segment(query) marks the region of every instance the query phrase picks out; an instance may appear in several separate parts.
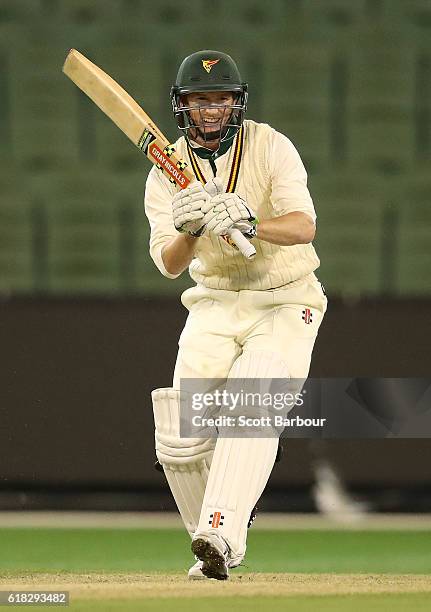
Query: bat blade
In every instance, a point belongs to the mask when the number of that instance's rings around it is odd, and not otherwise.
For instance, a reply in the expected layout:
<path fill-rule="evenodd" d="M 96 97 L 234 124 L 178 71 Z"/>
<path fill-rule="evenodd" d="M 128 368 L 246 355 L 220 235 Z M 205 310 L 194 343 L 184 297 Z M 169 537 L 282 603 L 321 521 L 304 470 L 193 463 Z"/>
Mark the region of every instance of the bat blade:
<path fill-rule="evenodd" d="M 63 72 L 107 115 L 126 135 L 137 147 L 146 128 L 157 138 L 167 142 L 166 138 L 145 112 L 123 88 L 106 73 L 75 49 L 71 49 L 64 63 Z"/>
<path fill-rule="evenodd" d="M 72 49 L 65 60 L 63 71 L 120 129 L 170 180 L 181 188 L 187 187 L 194 177 L 186 163 L 179 159 L 174 148 L 149 116 L 125 90 L 106 73 L 77 50 Z"/>

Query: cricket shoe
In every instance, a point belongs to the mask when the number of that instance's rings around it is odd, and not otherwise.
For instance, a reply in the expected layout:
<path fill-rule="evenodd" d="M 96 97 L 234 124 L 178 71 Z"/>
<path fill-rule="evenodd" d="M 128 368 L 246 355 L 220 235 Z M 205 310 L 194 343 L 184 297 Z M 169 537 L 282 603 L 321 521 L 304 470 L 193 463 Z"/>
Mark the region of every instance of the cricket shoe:
<path fill-rule="evenodd" d="M 192 551 L 201 563 L 200 567 L 198 562 L 191 568 L 196 575 L 198 568 L 205 577 L 220 580 L 226 580 L 229 576 L 228 568 L 229 564 L 229 550 L 226 544 L 219 538 L 211 534 L 197 536 L 193 539 L 191 547 Z"/>
<path fill-rule="evenodd" d="M 198 559 L 194 565 L 188 570 L 188 576 L 189 580 L 206 580 L 207 578 L 202 572 L 203 561 L 202 561 Z"/>
<path fill-rule="evenodd" d="M 197 580 L 206 579 L 207 577 L 202 571 L 203 561 L 202 561 L 196 557 L 197 561 L 188 571 L 188 578 L 191 580 Z M 239 557 L 235 558 L 230 556 L 228 564 L 228 569 L 232 569 L 237 567 L 241 564 L 243 557 Z M 250 515 L 248 523 L 248 528 L 250 528 L 256 518 L 258 509 L 255 505 Z"/>
<path fill-rule="evenodd" d="M 207 580 L 207 575 L 203 574 L 202 569 L 203 561 L 197 559 L 196 563 L 189 569 L 188 574 L 188 578 L 191 580 L 203 580 L 201 579 Z M 242 558 L 238 558 L 237 560 L 231 558 L 228 563 L 228 569 L 230 569 L 240 566 Z"/>

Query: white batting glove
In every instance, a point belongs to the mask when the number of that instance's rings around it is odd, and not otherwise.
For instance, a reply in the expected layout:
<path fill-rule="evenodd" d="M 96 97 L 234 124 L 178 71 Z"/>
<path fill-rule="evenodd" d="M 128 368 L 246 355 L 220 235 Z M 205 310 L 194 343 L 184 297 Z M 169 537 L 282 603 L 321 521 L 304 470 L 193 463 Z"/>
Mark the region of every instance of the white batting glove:
<path fill-rule="evenodd" d="M 211 197 L 215 197 L 216 195 L 224 193 L 224 190 L 223 183 L 220 178 L 216 177 L 213 177 L 206 183 L 204 187 L 207 192 Z"/>
<path fill-rule="evenodd" d="M 259 222 L 259 220 L 249 208 L 250 215 L 252 215 L 251 220 L 237 222 L 233 227 L 241 232 L 246 238 L 251 239 L 257 236 L 257 225 Z"/>
<path fill-rule="evenodd" d="M 203 207 L 210 203 L 210 196 L 205 190 L 204 186 L 201 183 L 197 182 L 191 186 L 178 192 L 173 198 L 172 203 L 172 207 L 174 224 L 177 230 L 182 233 L 186 233 L 198 237 L 205 231 L 205 225 Z"/>
<path fill-rule="evenodd" d="M 239 196 L 233 193 L 221 193 L 211 198 L 211 200 L 202 206 L 202 210 L 205 214 L 204 219 L 204 223 L 208 231 L 220 236 L 226 235 L 230 229 L 237 228 L 248 237 L 253 237 L 256 232 L 255 227 L 257 219 L 252 211 L 246 206 L 246 202 Z"/>

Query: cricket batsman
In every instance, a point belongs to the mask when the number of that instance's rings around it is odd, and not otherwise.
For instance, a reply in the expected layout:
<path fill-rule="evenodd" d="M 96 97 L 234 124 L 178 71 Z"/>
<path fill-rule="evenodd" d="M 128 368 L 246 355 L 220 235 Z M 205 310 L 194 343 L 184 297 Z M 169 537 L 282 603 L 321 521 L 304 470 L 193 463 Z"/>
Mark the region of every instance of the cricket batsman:
<path fill-rule="evenodd" d="M 248 519 L 268 480 L 277 454 L 278 436 L 205 439 L 180 437 L 180 380 L 186 378 L 229 379 L 307 379 L 313 347 L 328 302 L 314 273 L 320 263 L 312 243 L 316 230 L 316 214 L 307 186 L 307 174 L 297 150 L 289 139 L 268 125 L 245 119 L 248 92 L 235 63 L 229 55 L 217 51 L 203 50 L 186 57 L 181 64 L 171 94 L 173 112 L 182 135 L 175 144 L 178 153 L 194 171 L 196 181 L 180 192 L 154 167 L 146 180 L 145 209 L 151 226 L 150 253 L 161 274 L 174 280 L 187 268 L 196 285 L 182 293 L 182 303 L 190 312 L 180 338 L 172 388 L 158 389 L 152 393 L 155 424 L 156 453 L 185 525 L 192 539 L 192 549 L 197 561 L 189 571 L 189 578 L 227 579 L 231 568 L 238 566 L 245 556 Z M 229 243 L 228 231 L 237 228 L 255 245 L 257 255 L 249 261 Z"/>

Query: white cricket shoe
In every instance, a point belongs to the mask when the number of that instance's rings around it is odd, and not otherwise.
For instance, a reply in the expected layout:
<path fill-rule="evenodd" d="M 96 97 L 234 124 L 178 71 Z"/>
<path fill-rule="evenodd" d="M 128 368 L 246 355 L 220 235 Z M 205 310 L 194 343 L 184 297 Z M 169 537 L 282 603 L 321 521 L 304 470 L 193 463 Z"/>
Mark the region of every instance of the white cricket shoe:
<path fill-rule="evenodd" d="M 209 579 L 203 574 L 202 569 L 203 561 L 198 559 L 194 565 L 189 569 L 188 574 L 188 578 L 191 580 Z M 239 557 L 236 559 L 230 559 L 228 565 L 228 569 L 232 569 L 238 567 L 241 563 L 243 557 Z"/>
<path fill-rule="evenodd" d="M 229 564 L 229 550 L 226 544 L 218 537 L 212 534 L 206 534 L 204 535 L 198 535 L 193 538 L 191 547 L 192 551 L 199 560 L 189 571 L 189 578 L 191 569 L 196 576 L 198 568 L 204 577 L 220 580 L 226 580 L 229 576 L 228 568 Z M 201 565 L 198 565 L 200 560 Z"/>
<path fill-rule="evenodd" d="M 198 580 L 207 579 L 205 575 L 202 573 L 202 569 L 203 561 L 202 561 L 198 559 L 195 564 L 191 567 L 190 568 L 188 572 L 188 578 L 191 580 Z"/>

